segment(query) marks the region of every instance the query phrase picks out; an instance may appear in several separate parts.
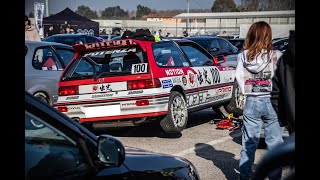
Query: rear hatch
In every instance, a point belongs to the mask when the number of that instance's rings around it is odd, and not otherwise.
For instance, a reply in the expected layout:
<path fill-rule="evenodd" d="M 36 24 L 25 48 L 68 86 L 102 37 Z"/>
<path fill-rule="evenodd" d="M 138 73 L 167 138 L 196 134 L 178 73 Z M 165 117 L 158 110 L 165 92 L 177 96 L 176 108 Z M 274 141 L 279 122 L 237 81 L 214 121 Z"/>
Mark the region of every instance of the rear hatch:
<path fill-rule="evenodd" d="M 65 70 L 61 77 L 59 85 L 59 96 L 80 95 L 88 95 L 85 97 L 80 98 L 74 97 L 74 100 L 82 100 L 95 98 L 118 97 L 125 94 L 124 92 L 119 94 L 117 92 L 139 89 L 143 89 L 161 86 L 151 78 L 150 70 L 145 48 L 145 42 L 136 40 L 126 39 L 124 40 L 120 40 L 104 42 L 75 45 L 74 48 L 77 53 L 78 57 L 73 60 Z M 63 100 L 69 100 L 67 98 Z M 92 95 L 94 92 L 95 96 Z"/>

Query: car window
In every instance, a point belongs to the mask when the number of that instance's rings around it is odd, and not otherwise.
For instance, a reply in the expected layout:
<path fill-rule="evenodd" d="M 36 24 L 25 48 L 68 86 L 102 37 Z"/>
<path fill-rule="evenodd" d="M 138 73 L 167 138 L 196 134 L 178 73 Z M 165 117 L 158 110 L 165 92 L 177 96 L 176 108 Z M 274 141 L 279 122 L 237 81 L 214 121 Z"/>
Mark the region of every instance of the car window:
<path fill-rule="evenodd" d="M 219 41 L 219 46 L 220 44 L 221 49 L 226 50 L 230 49 L 230 45 L 229 44 L 226 40 L 221 39 L 217 40 Z"/>
<path fill-rule="evenodd" d="M 209 40 L 195 39 L 196 40 L 190 39 L 193 41 L 197 43 L 205 49 L 209 49 L 208 48 L 210 41 Z"/>
<path fill-rule="evenodd" d="M 89 77 L 93 75 L 99 75 L 103 73 L 108 76 L 115 76 L 135 74 L 148 73 L 149 71 L 148 63 L 145 56 L 146 56 L 140 47 L 136 46 L 132 47 L 120 47 L 115 49 L 101 50 L 87 53 L 82 57 L 76 61 L 74 63 L 70 69 L 66 73 L 66 78 L 75 78 L 80 77 L 84 78 L 85 76 Z"/>
<path fill-rule="evenodd" d="M 198 49 L 196 47 L 188 45 L 180 45 L 181 48 L 184 52 L 190 61 L 193 67 L 194 66 L 212 66 L 213 64 L 213 60 Z"/>
<path fill-rule="evenodd" d="M 210 44 L 210 50 L 216 48 L 219 50 L 222 48 L 220 46 L 217 39 L 213 39 Z"/>
<path fill-rule="evenodd" d="M 158 43 L 152 44 L 153 53 L 154 53 L 155 60 L 158 66 L 163 67 L 185 67 L 190 66 L 188 62 L 176 45 L 172 42 L 161 42 L 163 43 Z"/>
<path fill-rule="evenodd" d="M 69 49 L 60 48 L 56 48 L 56 50 L 60 56 L 63 61 L 64 65 L 67 66 L 72 59 L 73 59 L 74 55 L 75 54 L 73 50 Z"/>
<path fill-rule="evenodd" d="M 51 47 L 39 47 L 41 48 L 37 48 L 34 54 L 32 64 L 35 69 L 49 71 L 55 71 L 63 69 L 63 68 L 54 52 L 53 51 Z"/>
<path fill-rule="evenodd" d="M 274 49 L 281 51 L 283 51 L 287 49 L 288 45 L 288 40 L 281 40 L 283 41 L 279 41 L 273 44 Z"/>
<path fill-rule="evenodd" d="M 41 177 L 53 177 L 57 178 L 68 177 L 68 176 L 73 177 L 75 173 L 78 175 L 86 172 L 89 166 L 82 151 L 74 140 L 59 130 L 47 123 L 39 117 L 25 110 L 25 177 L 28 179 L 36 176 Z M 45 125 L 39 129 L 29 128 L 28 123 L 29 125 L 30 121 L 33 121 Z"/>

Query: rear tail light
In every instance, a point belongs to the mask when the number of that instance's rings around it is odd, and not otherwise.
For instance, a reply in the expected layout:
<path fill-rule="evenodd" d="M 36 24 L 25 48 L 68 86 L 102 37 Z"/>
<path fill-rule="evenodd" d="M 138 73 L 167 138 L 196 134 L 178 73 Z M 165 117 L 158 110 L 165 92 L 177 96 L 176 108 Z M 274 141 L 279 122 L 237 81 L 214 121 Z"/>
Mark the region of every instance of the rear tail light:
<path fill-rule="evenodd" d="M 78 86 L 67 86 L 65 87 L 59 87 L 59 96 L 75 95 L 79 94 L 79 90 Z"/>
<path fill-rule="evenodd" d="M 161 87 L 161 84 L 159 79 L 146 79 L 144 80 L 140 80 L 128 81 L 128 90 L 140 89 L 157 88 Z"/>
<path fill-rule="evenodd" d="M 140 100 L 136 101 L 136 106 L 145 106 L 149 105 L 149 100 Z"/>
<path fill-rule="evenodd" d="M 65 106 L 59 106 L 57 109 L 61 112 L 68 112 L 68 108 Z"/>

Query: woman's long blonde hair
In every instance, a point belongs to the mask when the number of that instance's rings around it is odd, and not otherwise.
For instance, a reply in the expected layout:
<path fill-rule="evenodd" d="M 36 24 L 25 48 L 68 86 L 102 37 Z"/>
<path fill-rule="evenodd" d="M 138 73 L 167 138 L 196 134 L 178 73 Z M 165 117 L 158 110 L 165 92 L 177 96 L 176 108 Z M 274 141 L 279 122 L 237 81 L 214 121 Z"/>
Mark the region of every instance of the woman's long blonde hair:
<path fill-rule="evenodd" d="M 259 21 L 252 24 L 248 31 L 243 47 L 245 48 L 244 49 L 248 50 L 247 54 L 247 58 L 249 62 L 253 60 L 261 51 L 262 49 L 266 49 L 268 54 L 272 49 L 272 33 L 271 28 L 268 23 L 267 23 L 263 21 Z"/>

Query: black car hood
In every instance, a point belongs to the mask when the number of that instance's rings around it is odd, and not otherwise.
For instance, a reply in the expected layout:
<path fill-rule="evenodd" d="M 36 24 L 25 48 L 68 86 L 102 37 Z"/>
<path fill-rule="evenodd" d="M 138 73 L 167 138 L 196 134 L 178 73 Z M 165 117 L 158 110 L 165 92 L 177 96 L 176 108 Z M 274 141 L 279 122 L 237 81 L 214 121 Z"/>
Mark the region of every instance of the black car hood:
<path fill-rule="evenodd" d="M 131 171 L 157 171 L 166 169 L 170 169 L 189 168 L 190 162 L 187 160 L 183 158 L 169 155 L 165 154 L 156 153 L 136 148 L 130 147 L 125 147 L 126 156 L 125 159 L 124 163 L 130 170 Z"/>

